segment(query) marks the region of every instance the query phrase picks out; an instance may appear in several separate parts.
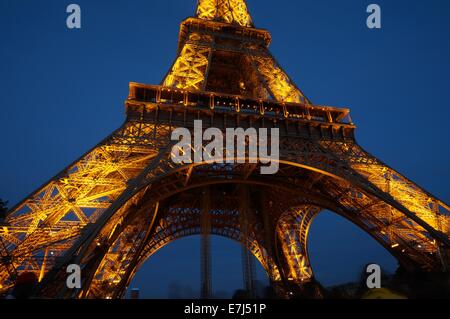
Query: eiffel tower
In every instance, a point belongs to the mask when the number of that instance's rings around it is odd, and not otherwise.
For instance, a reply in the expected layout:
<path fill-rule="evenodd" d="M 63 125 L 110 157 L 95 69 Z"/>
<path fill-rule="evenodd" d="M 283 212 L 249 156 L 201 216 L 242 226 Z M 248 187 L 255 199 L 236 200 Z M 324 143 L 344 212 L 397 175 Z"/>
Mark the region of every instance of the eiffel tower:
<path fill-rule="evenodd" d="M 181 22 L 177 57 L 160 86 L 130 83 L 128 98 L 125 103 L 127 118 L 122 126 L 9 211 L 0 228 L 1 249 L 0 290 L 8 291 L 19 273 L 34 272 L 39 279 L 38 296 L 56 298 L 122 298 L 135 273 L 144 262 L 159 250 L 175 240 L 192 235 L 201 235 L 202 298 L 211 297 L 211 258 L 210 235 L 218 235 L 240 242 L 243 247 L 243 265 L 246 288 L 251 291 L 254 277 L 253 256 L 260 262 L 280 296 L 287 298 L 315 279 L 307 251 L 308 232 L 313 219 L 323 210 L 332 211 L 347 219 L 369 234 L 391 253 L 408 271 L 447 272 L 449 259 L 450 207 L 361 148 L 355 140 L 355 127 L 348 109 L 313 104 L 294 83 L 269 52 L 270 32 L 255 27 L 244 0 L 198 0 L 196 15 Z M 178 127 L 193 129 L 195 120 L 202 120 L 205 128 L 278 128 L 280 133 L 280 169 L 276 175 L 260 175 L 260 164 L 213 164 L 209 163 L 175 164 L 170 157 L 172 149 L 171 132 Z M 82 287 L 71 290 L 66 287 L 67 267 L 70 263 L 80 265 L 82 272 Z"/>

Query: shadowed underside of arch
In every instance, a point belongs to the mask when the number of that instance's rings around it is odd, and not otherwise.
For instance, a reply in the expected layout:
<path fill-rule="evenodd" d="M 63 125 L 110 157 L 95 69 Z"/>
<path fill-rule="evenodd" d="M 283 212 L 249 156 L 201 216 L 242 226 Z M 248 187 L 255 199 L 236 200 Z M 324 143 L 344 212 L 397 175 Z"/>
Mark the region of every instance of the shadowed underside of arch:
<path fill-rule="evenodd" d="M 191 236 L 202 234 L 201 225 L 201 217 L 202 213 L 201 209 L 185 209 L 167 208 L 159 212 L 163 215 L 155 229 L 154 235 L 146 241 L 145 245 L 140 245 L 140 251 L 133 263 L 125 265 L 116 263 L 126 258 L 122 255 L 117 259 L 109 257 L 104 258 L 90 287 L 86 294 L 87 298 L 104 297 L 110 297 L 115 298 L 123 296 L 134 275 L 146 260 L 151 259 L 156 252 L 173 242 L 179 239 Z M 248 237 L 244 239 L 241 227 L 239 223 L 239 211 L 211 211 L 212 226 L 210 234 L 220 236 L 241 243 L 245 241 L 247 249 L 256 257 L 269 275 L 270 272 L 268 266 L 274 264 L 268 255 L 266 249 L 262 246 L 263 242 L 261 236 L 252 230 Z M 136 227 L 142 225 L 138 223 L 129 231 L 135 233 L 138 231 Z M 115 254 L 111 249 L 106 256 L 111 256 Z M 278 278 L 280 277 L 276 269 L 272 269 Z M 120 284 L 116 285 L 110 285 L 111 280 Z M 126 269 L 123 275 L 118 269 Z M 120 245 L 121 238 L 119 238 L 116 244 Z"/>
<path fill-rule="evenodd" d="M 76 292 L 82 297 L 119 297 L 125 290 L 134 273 L 142 262 L 160 248 L 176 239 L 201 232 L 201 189 L 207 187 L 211 190 L 215 206 L 211 207 L 212 233 L 242 242 L 239 220 L 239 206 L 238 185 L 246 185 L 251 191 L 253 216 L 249 224 L 253 226 L 246 241 L 248 248 L 262 264 L 272 281 L 285 293 L 293 282 L 299 286 L 313 277 L 306 249 L 307 235 L 311 221 L 321 209 L 334 211 L 348 219 L 370 234 L 398 259 L 407 269 L 435 269 L 440 267 L 440 257 L 430 240 L 425 229 L 418 231 L 418 225 L 408 226 L 410 221 L 406 215 L 398 222 L 403 232 L 396 232 L 387 237 L 385 229 L 391 225 L 366 207 L 393 210 L 374 196 L 340 178 L 308 169 L 304 165 L 282 164 L 278 175 L 266 177 L 259 174 L 257 166 L 248 164 L 219 165 L 207 163 L 203 165 L 188 165 L 183 168 L 178 167 L 138 189 L 135 196 L 125 200 L 125 203 L 135 202 L 119 210 L 111 220 L 106 220 L 96 236 L 86 241 L 86 245 L 80 247 L 83 254 L 75 262 L 86 265 L 84 269 L 90 276 L 84 283 L 83 290 Z M 401 250 L 396 249 L 392 242 L 401 242 Z M 412 234 L 416 235 L 412 244 L 408 241 Z M 426 249 L 417 249 L 417 243 Z"/>

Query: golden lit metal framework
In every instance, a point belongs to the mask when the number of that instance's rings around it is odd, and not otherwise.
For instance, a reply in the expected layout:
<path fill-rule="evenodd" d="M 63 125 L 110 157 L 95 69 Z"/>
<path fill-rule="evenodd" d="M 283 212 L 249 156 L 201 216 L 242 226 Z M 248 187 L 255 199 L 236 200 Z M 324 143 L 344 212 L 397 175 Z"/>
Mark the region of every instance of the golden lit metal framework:
<path fill-rule="evenodd" d="M 208 20 L 220 21 L 233 24 L 237 24 L 244 27 L 252 27 L 253 25 L 252 19 L 248 11 L 247 6 L 244 0 L 199 0 L 198 3 L 197 14 L 198 18 Z"/>
<path fill-rule="evenodd" d="M 199 0 L 196 16 L 182 21 L 177 58 L 160 86 L 130 83 L 130 93 L 126 103 L 127 118 L 124 125 L 13 208 L 0 226 L 0 290 L 10 290 L 18 273 L 34 271 L 40 279 L 39 296 L 67 298 L 121 298 L 138 268 L 157 251 L 173 241 L 186 236 L 205 234 L 207 228 L 211 234 L 227 237 L 243 244 L 263 266 L 280 295 L 288 297 L 294 286 L 299 288 L 314 277 L 307 253 L 308 230 L 314 217 L 323 209 L 331 210 L 359 226 L 393 254 L 407 270 L 448 271 L 450 239 L 450 207 L 362 149 L 355 140 L 355 128 L 347 109 L 312 104 L 278 64 L 268 50 L 272 38 L 267 31 L 254 28 L 244 0 Z M 201 118 L 206 127 L 280 128 L 280 170 L 275 176 L 262 176 L 256 164 L 235 164 L 213 165 L 209 163 L 176 165 L 170 160 L 171 132 L 178 127 L 193 128 L 193 121 Z M 68 290 L 65 284 L 65 267 L 72 263 L 81 264 L 84 276 L 81 290 Z M 199 192 L 208 188 L 209 203 L 206 210 Z M 248 189 L 247 201 L 242 201 L 242 189 Z M 205 260 L 209 260 L 209 250 L 205 249 Z M 209 215 L 205 228 L 205 213 Z"/>

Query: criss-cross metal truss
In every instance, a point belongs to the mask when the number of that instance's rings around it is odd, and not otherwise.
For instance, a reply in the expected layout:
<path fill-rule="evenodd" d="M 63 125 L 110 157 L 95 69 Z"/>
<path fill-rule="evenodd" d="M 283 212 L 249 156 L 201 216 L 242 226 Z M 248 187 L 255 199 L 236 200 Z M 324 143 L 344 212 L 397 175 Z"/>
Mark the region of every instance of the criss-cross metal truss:
<path fill-rule="evenodd" d="M 177 58 L 160 87 L 130 82 L 130 93 L 126 103 L 127 118 L 124 125 L 12 209 L 0 227 L 0 290 L 10 290 L 17 275 L 28 270 L 39 275 L 39 296 L 66 298 L 117 298 L 122 296 L 139 267 L 157 251 L 173 241 L 187 236 L 215 234 L 240 242 L 252 253 L 265 269 L 273 285 L 283 297 L 313 278 L 314 274 L 309 261 L 307 245 L 309 227 L 315 216 L 323 210 L 333 211 L 359 226 L 395 256 L 407 270 L 448 271 L 450 239 L 450 207 L 360 148 L 355 139 L 355 128 L 347 109 L 312 104 L 277 63 L 268 50 L 271 38 L 267 31 L 254 28 L 244 0 L 202 1 L 198 4 L 197 16 L 182 21 Z M 171 160 L 171 132 L 178 127 L 193 129 L 194 120 L 203 120 L 204 128 L 278 128 L 280 132 L 280 171 L 274 175 L 260 175 L 260 164 L 213 164 L 209 162 L 179 165 Z M 70 263 L 82 266 L 82 289 L 71 290 L 66 287 L 66 268 Z M 208 274 L 209 246 L 205 241 L 204 269 Z M 210 280 L 206 274 L 203 282 L 210 291 Z"/>
<path fill-rule="evenodd" d="M 227 23 L 236 24 L 245 27 L 252 27 L 253 25 L 252 19 L 248 11 L 247 6 L 244 0 L 198 0 L 197 16 L 201 19 L 217 21 L 222 21 Z"/>
<path fill-rule="evenodd" d="M 314 218 L 321 210 L 317 207 L 304 205 L 300 207 L 294 207 L 281 216 L 278 223 L 277 233 L 281 241 L 284 255 L 287 256 L 286 261 L 289 268 L 289 280 L 300 282 L 309 281 L 313 276 L 313 274 L 308 257 L 307 242 L 309 229 Z"/>

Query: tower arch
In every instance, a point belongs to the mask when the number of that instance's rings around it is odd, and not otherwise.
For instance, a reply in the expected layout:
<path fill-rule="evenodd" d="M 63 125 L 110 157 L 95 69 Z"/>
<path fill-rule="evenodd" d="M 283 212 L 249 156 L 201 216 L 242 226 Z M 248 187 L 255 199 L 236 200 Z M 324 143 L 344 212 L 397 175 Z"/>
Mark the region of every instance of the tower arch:
<path fill-rule="evenodd" d="M 121 218 L 124 222 L 117 227 L 111 227 L 118 219 L 105 223 L 104 232 L 98 232 L 103 239 L 96 238 L 87 244 L 84 257 L 79 256 L 82 265 L 91 265 L 92 270 L 87 269 L 91 277 L 86 281 L 80 297 L 105 297 L 104 291 L 115 297 L 121 296 L 139 265 L 161 247 L 176 239 L 201 233 L 201 224 L 199 215 L 198 190 L 208 187 L 219 195 L 214 201 L 225 206 L 217 210 L 221 218 L 216 219 L 211 233 L 217 235 L 240 241 L 243 235 L 239 230 L 239 203 L 221 194 L 231 194 L 237 190 L 237 185 L 244 184 L 252 188 L 255 193 L 264 194 L 263 202 L 270 207 L 270 219 L 273 223 L 266 229 L 260 206 L 256 209 L 259 215 L 250 224 L 257 228 L 252 230 L 246 241 L 247 247 L 261 263 L 268 273 L 270 278 L 286 291 L 288 281 L 300 285 L 313 278 L 313 272 L 310 265 L 306 247 L 308 229 L 315 215 L 322 209 L 332 210 L 359 226 L 377 240 L 403 264 L 414 269 L 435 266 L 436 256 L 423 255 L 412 247 L 409 252 L 394 250 L 390 243 L 392 239 L 385 236 L 382 231 L 385 227 L 382 220 L 375 219 L 362 208 L 376 205 L 377 199 L 364 194 L 362 190 L 338 178 L 312 170 L 305 169 L 303 165 L 289 165 L 282 163 L 279 176 L 261 177 L 254 166 L 252 175 L 247 173 L 247 164 L 231 165 L 226 169 L 230 177 L 225 179 L 222 170 L 220 177 L 203 175 L 218 168 L 214 164 L 192 165 L 185 169 L 191 173 L 187 184 L 185 174 L 180 174 L 183 170 L 178 169 L 160 179 L 157 183 L 149 184 L 146 192 L 134 205 L 127 204 Z M 169 214 L 165 217 L 155 217 L 161 210 L 160 205 L 165 201 L 173 202 L 173 214 Z M 118 267 L 116 259 L 109 256 L 116 255 L 116 251 L 132 252 L 131 261 L 122 255 L 116 256 L 128 265 Z M 341 202 L 336 202 L 334 192 L 312 191 L 311 183 L 318 189 L 339 191 Z M 302 179 L 287 178 L 304 174 Z M 277 248 L 278 252 L 269 248 L 268 243 Z M 104 245 L 103 250 L 96 251 L 97 247 Z M 255 235 L 270 232 L 261 236 Z M 120 279 L 115 278 L 118 274 Z"/>

